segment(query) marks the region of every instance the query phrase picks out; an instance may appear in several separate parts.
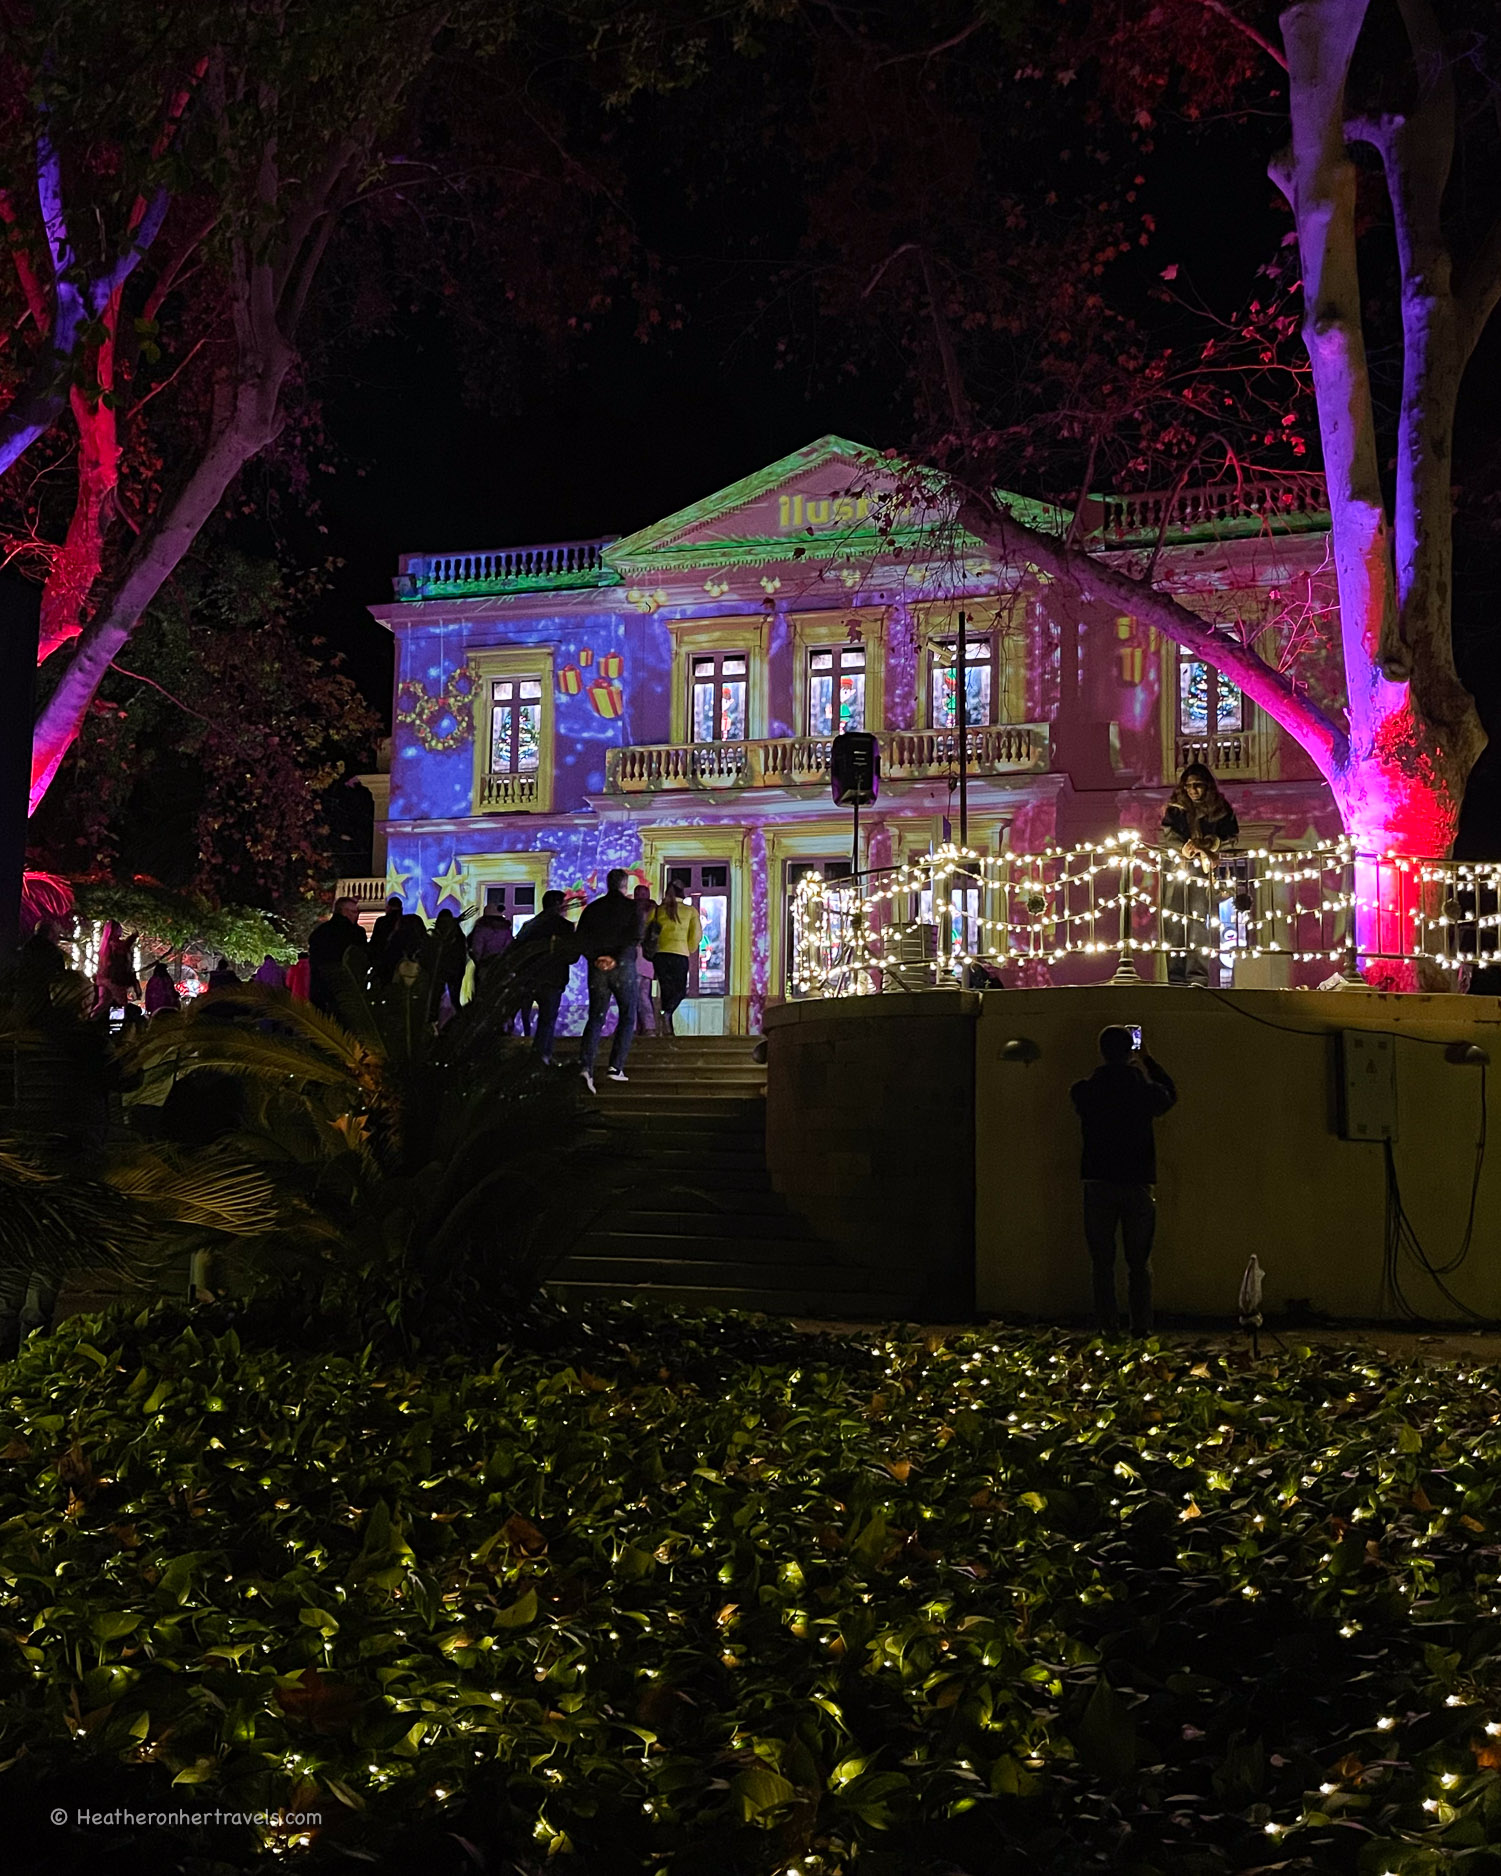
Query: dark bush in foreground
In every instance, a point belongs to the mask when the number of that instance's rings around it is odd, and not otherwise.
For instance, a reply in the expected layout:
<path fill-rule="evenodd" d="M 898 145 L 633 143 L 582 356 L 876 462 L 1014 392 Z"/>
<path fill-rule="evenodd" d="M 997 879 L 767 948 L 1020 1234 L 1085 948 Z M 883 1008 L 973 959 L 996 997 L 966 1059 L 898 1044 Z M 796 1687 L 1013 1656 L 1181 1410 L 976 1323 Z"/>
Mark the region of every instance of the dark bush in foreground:
<path fill-rule="evenodd" d="M 175 1314 L 71 1324 L 0 1378 L 0 1569 L 6 1592 L 0 1675 L 10 1868 L 235 1871 L 293 1861 L 402 1869 L 772 1872 L 1219 1871 L 1496 1869 L 1501 1702 L 1496 1684 L 1495 1371 L 1394 1365 L 1362 1352 L 1298 1351 L 1263 1361 L 1150 1346 L 1124 1354 L 1049 1334 L 838 1344 L 727 1318 L 695 1326 L 622 1308 L 577 1318 L 570 1350 L 507 1354 L 485 1372 L 454 1359 L 403 1371 L 360 1356 L 291 1355 Z M 48 1824 L 49 1811 L 79 1806 L 318 1813 L 315 1833 L 217 1824 L 152 1830 Z"/>

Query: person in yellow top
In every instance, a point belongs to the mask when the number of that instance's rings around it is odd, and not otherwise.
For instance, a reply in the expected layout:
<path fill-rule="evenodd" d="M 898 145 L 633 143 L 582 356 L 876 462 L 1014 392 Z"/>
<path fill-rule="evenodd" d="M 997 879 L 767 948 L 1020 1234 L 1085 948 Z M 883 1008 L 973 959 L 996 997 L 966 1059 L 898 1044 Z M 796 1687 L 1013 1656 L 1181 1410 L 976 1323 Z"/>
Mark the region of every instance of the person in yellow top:
<path fill-rule="evenodd" d="M 676 880 L 667 884 L 662 902 L 650 922 L 657 939 L 653 960 L 660 993 L 661 1015 L 666 1035 L 674 1036 L 673 1014 L 687 993 L 691 958 L 697 953 L 702 940 L 702 924 L 696 907 L 686 900 L 683 887 Z"/>

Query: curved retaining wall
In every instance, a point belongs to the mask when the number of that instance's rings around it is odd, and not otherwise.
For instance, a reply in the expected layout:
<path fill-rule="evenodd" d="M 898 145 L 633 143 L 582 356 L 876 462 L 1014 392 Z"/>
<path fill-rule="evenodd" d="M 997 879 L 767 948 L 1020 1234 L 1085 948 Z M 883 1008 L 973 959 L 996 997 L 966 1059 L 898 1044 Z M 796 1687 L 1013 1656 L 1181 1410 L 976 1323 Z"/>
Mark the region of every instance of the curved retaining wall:
<path fill-rule="evenodd" d="M 989 993 L 935 992 L 787 1006 L 768 1011 L 768 1158 L 777 1187 L 829 1237 L 881 1268 L 927 1320 L 979 1312 L 1066 1322 L 1088 1315 L 1089 1273 L 1080 1224 L 1079 1131 L 1068 1088 L 1097 1064 L 1096 1034 L 1108 1022 L 1140 1022 L 1148 1047 L 1178 1083 L 1179 1105 L 1158 1124 L 1159 1210 L 1153 1281 L 1160 1310 L 1200 1318 L 1233 1318 L 1243 1269 L 1254 1251 L 1265 1270 L 1268 1314 L 1303 1305 L 1336 1319 L 1405 1319 L 1386 1277 L 1388 1202 L 1385 1151 L 1379 1142 L 1342 1139 L 1338 1130 L 1342 1030 L 1391 1035 L 1397 1084 L 1397 1134 L 1392 1150 L 1404 1207 L 1433 1263 L 1447 1263 L 1465 1236 L 1484 1086 L 1492 1123 L 1467 1261 L 1447 1281 L 1462 1304 L 1501 1320 L 1501 1002 L 1494 998 L 1263 990 L 1213 993 L 1148 984 Z M 1405 1254 L 1397 1270 L 1411 1306 L 1432 1320 L 1463 1321 L 1463 1311 Z M 1444 1044 L 1478 1044 L 1492 1059 L 1488 1073 L 1447 1061 Z M 1037 1052 L 1030 1064 L 1003 1055 L 1009 1040 L 1025 1039 Z"/>
<path fill-rule="evenodd" d="M 904 1298 L 911 1317 L 930 1320 L 968 1316 L 974 1308 L 975 1176 L 975 1036 L 981 998 L 976 993 L 934 992 L 826 1003 L 801 1002 L 768 1009 L 764 1021 L 768 1049 L 767 1156 L 773 1183 L 822 1235 L 881 1276 L 880 1291 Z"/>

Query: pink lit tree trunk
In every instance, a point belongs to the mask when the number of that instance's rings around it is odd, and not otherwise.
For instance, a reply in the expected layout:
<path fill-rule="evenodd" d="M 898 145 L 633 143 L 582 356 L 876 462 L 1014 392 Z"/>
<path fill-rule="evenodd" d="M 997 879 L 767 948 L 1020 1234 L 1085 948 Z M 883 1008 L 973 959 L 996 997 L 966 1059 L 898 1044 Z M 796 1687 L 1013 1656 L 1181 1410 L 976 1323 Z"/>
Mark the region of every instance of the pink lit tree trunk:
<path fill-rule="evenodd" d="M 124 563 L 103 578 L 119 470 L 116 351 L 122 269 L 99 301 L 86 384 L 75 380 L 65 393 L 78 435 L 78 488 L 66 538 L 54 551 L 44 589 L 39 657 L 61 656 L 63 666 L 37 721 L 33 739 L 30 805 L 34 813 L 80 729 L 108 669 L 163 586 L 214 514 L 240 471 L 279 434 L 283 385 L 296 358 L 295 331 L 338 214 L 353 194 L 367 153 L 358 137 L 335 138 L 305 178 L 282 177 L 274 136 L 267 136 L 253 181 L 253 210 L 228 237 L 221 351 L 201 440 L 177 463 L 176 488 L 147 519 Z M 68 234 L 61 179 L 43 164 L 41 192 L 52 259 L 51 291 L 27 292 L 44 317 L 67 299 Z M 202 109 L 220 118 L 236 104 L 223 60 L 218 55 L 200 60 L 194 82 L 208 74 Z M 151 316 L 182 265 L 213 225 L 212 217 L 168 255 L 146 309 Z M 138 202 L 130 218 L 132 266 L 143 221 L 154 239 L 162 217 Z M 23 430 L 14 422 L 0 428 L 0 451 L 24 446 Z M 167 135 L 186 103 L 186 92 L 173 99 Z M 262 89 L 258 106 L 274 119 L 275 103 Z"/>
<path fill-rule="evenodd" d="M 1273 172 L 1293 211 L 1303 270 L 1303 334 L 1312 372 L 1331 517 L 1347 706 L 1343 723 L 1316 706 L 1252 647 L 1226 638 L 1145 578 L 1102 562 L 1083 544 L 1024 525 L 976 489 L 961 496 L 960 523 L 1008 564 L 1030 566 L 1092 604 L 1135 616 L 1221 670 L 1308 752 L 1329 784 L 1347 832 L 1363 849 L 1439 858 L 1451 847 L 1467 778 L 1486 741 L 1479 717 L 1457 674 L 1452 650 L 1452 455 L 1455 412 L 1464 369 L 1501 293 L 1501 222 L 1477 244 L 1465 268 L 1455 269 L 1441 213 L 1455 150 L 1456 115 L 1450 58 L 1430 0 L 1399 0 L 1412 57 L 1412 101 L 1406 112 L 1368 120 L 1350 116 L 1346 93 L 1352 61 L 1367 20 L 1368 0 L 1301 0 L 1281 13 L 1291 140 Z M 1367 360 L 1357 259 L 1356 171 L 1351 144 L 1369 142 L 1381 155 L 1400 268 L 1403 372 L 1393 511 L 1388 518 Z"/>
<path fill-rule="evenodd" d="M 180 15 L 119 9 L 103 21 L 87 0 L 40 0 L 12 20 L 0 146 L 8 189 L 0 189 L 0 217 L 23 311 L 0 337 L 0 477 L 34 450 L 75 470 L 66 535 L 49 539 L 48 514 L 16 476 L 8 482 L 5 550 L 45 561 L 40 653 L 51 681 L 33 736 L 30 801 L 34 812 L 84 723 L 110 666 L 246 465 L 278 436 L 303 313 L 334 229 L 347 207 L 385 181 L 384 145 L 409 134 L 402 103 L 430 65 L 436 36 L 460 18 L 474 32 L 484 10 L 392 6 L 389 0 L 274 0 L 254 8 L 218 0 Z M 13 182 L 34 175 L 34 201 Z M 156 375 L 139 370 L 166 358 L 170 366 Z"/>

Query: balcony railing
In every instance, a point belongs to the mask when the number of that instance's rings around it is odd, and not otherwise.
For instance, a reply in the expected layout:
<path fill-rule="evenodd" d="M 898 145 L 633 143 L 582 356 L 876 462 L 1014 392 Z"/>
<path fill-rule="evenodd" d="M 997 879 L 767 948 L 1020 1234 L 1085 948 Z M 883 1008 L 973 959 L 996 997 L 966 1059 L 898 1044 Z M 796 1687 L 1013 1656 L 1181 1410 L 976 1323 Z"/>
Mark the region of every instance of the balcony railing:
<path fill-rule="evenodd" d="M 826 786 L 829 780 L 831 738 L 780 738 L 753 741 L 631 746 L 608 752 L 606 791 L 619 794 L 754 787 Z M 977 728 L 967 732 L 968 768 L 972 776 L 1046 772 L 1049 760 L 1048 728 L 1044 723 Z M 958 769 L 958 734 L 950 730 L 880 732 L 882 778 L 890 781 L 946 777 Z"/>
<path fill-rule="evenodd" d="M 1243 780 L 1266 779 L 1267 756 L 1262 735 L 1255 729 L 1242 732 L 1226 732 L 1213 737 L 1180 735 L 1176 740 L 1176 774 L 1194 762 L 1207 766 L 1218 776 Z"/>
<path fill-rule="evenodd" d="M 1104 495 L 1104 513 L 1096 537 L 1106 543 L 1152 540 L 1164 532 L 1168 538 L 1253 533 L 1268 528 L 1287 532 L 1329 527 L 1327 496 L 1323 477 L 1309 472 L 1274 479 L 1230 482 L 1129 495 Z"/>
<path fill-rule="evenodd" d="M 1501 862 L 1424 860 L 1358 850 L 1348 839 L 1309 849 L 1223 849 L 1212 863 L 1191 863 L 1177 850 L 1147 845 L 1128 834 L 1066 850 L 980 855 L 947 847 L 892 868 L 826 880 L 814 873 L 800 881 L 794 905 L 794 981 L 799 994 L 835 997 L 954 984 L 955 978 L 1015 969 L 1025 985 L 1048 983 L 1055 965 L 1115 972 L 1115 982 L 1135 984 L 1162 953 L 1203 982 L 1254 964 L 1270 984 L 1272 964 L 1305 966 L 1355 984 L 1360 966 L 1435 967 L 1457 985 L 1464 973 L 1501 962 Z M 1385 988 L 1411 988 L 1424 980 L 1413 974 L 1374 973 Z"/>
<path fill-rule="evenodd" d="M 479 794 L 479 812 L 536 811 L 540 797 L 538 773 L 492 773 L 481 778 Z"/>
<path fill-rule="evenodd" d="M 376 877 L 343 878 L 336 883 L 335 898 L 356 900 L 361 915 L 383 912 L 389 891 L 388 881 L 384 876 Z"/>
<path fill-rule="evenodd" d="M 604 562 L 604 550 L 615 537 L 502 549 L 403 555 L 393 587 L 397 599 L 417 599 L 440 596 L 481 596 L 504 593 L 601 586 L 618 583 L 618 574 Z"/>

